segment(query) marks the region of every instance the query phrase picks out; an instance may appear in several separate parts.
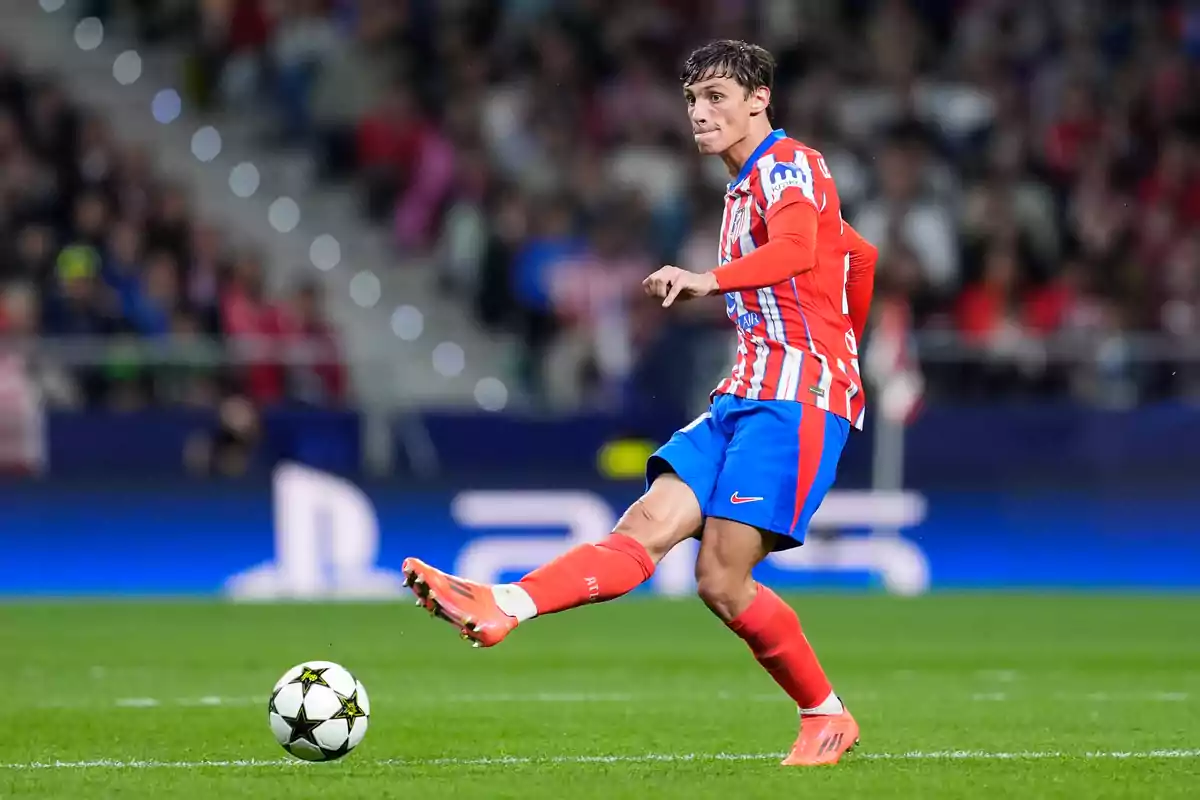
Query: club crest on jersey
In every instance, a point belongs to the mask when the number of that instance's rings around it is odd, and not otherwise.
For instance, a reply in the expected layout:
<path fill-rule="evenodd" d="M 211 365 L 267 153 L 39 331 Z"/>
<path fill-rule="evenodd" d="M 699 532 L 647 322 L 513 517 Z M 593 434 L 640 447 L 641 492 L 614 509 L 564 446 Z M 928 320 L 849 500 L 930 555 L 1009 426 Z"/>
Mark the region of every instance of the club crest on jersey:
<path fill-rule="evenodd" d="M 747 205 L 738 205 L 731 222 L 731 229 L 733 238 L 739 238 L 749 230 L 749 217 Z"/>
<path fill-rule="evenodd" d="M 797 188 L 811 201 L 815 203 L 815 197 L 812 172 L 806 156 L 800 151 L 796 161 L 776 163 L 768 169 L 763 170 L 762 179 L 763 189 L 768 209 L 780 200 L 786 190 L 790 188 Z"/>

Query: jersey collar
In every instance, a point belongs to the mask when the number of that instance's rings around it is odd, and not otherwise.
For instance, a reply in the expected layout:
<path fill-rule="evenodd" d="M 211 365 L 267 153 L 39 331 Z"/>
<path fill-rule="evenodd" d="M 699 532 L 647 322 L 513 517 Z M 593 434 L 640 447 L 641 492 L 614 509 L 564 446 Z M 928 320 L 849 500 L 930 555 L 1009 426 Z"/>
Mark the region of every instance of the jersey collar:
<path fill-rule="evenodd" d="M 732 190 L 736 186 L 746 179 L 757 162 L 765 153 L 768 149 L 781 139 L 786 137 L 786 132 L 782 129 L 774 129 L 757 147 L 743 165 L 739 174 L 735 180 L 728 185 L 728 190 Z"/>

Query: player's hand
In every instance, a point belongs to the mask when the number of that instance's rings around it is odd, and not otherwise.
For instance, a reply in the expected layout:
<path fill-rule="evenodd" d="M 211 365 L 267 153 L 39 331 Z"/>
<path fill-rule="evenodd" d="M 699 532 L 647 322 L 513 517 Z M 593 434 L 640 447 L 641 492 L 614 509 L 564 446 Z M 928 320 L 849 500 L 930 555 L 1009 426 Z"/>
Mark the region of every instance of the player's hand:
<path fill-rule="evenodd" d="M 670 307 L 677 299 L 687 299 L 720 293 L 716 277 L 711 273 L 695 273 L 669 265 L 661 268 L 642 281 L 646 295 L 663 298 L 662 308 Z"/>

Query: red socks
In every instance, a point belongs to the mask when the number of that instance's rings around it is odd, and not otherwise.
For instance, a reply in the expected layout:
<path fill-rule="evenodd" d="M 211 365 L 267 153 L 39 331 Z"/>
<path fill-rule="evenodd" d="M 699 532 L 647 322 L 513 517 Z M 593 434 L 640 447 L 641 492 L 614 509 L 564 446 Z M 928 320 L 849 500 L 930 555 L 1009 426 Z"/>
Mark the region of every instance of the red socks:
<path fill-rule="evenodd" d="M 727 625 L 745 641 L 758 661 L 802 710 L 816 708 L 830 696 L 832 688 L 813 650 L 804 634 L 799 620 L 793 609 L 767 587 L 758 583 L 756 596 L 749 607 Z"/>
<path fill-rule="evenodd" d="M 606 601 L 624 595 L 648 579 L 655 571 L 655 563 L 641 544 L 626 535 L 615 533 L 600 543 L 580 545 L 523 577 L 518 584 L 531 598 L 540 616 L 596 602 Z M 758 584 L 755 598 L 747 609 L 728 624 L 729 628 L 745 641 L 758 661 L 801 709 L 816 709 L 830 697 L 832 688 L 809 643 L 794 610 L 766 586 Z"/>
<path fill-rule="evenodd" d="M 540 616 L 595 602 L 605 601 L 624 595 L 648 579 L 654 572 L 655 564 L 644 547 L 634 539 L 619 533 L 614 533 L 600 543 L 580 545 L 533 571 L 520 580 L 518 584 L 532 599 Z"/>

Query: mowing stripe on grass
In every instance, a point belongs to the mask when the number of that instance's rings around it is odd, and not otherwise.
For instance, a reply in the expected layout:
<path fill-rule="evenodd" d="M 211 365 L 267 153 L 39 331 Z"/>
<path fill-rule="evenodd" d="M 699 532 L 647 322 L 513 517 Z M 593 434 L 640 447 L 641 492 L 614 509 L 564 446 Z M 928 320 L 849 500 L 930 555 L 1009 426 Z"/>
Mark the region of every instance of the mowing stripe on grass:
<path fill-rule="evenodd" d="M 392 696 L 371 696 L 376 705 L 382 702 L 469 704 L 536 703 L 554 704 L 629 703 L 645 700 L 660 702 L 694 703 L 695 697 L 690 695 L 578 692 L 562 691 L 556 692 L 426 695 L 416 698 Z M 70 700 L 46 700 L 35 703 L 32 707 L 53 709 L 96 708 L 111 705 L 126 709 L 161 709 L 169 707 L 201 707 L 265 705 L 269 696 L 264 695 L 213 695 L 186 697 L 123 697 L 112 700 L 93 697 Z M 1020 700 L 1106 702 L 1189 702 L 1195 697 L 1187 692 L 1158 690 L 1116 694 L 1103 692 L 1078 693 L 1058 692 L 1051 693 L 1025 692 L 976 692 L 962 695 L 963 699 L 978 703 Z M 717 692 L 706 696 L 708 700 L 739 702 L 783 703 L 786 697 L 778 692 L 742 694 L 725 692 Z M 876 691 L 847 692 L 857 702 L 870 701 L 880 698 Z"/>
<path fill-rule="evenodd" d="M 652 753 L 639 755 L 586 755 L 530 757 L 504 756 L 476 758 L 385 759 L 366 762 L 373 765 L 404 767 L 539 765 L 639 763 L 663 763 L 739 761 L 768 761 L 781 759 L 784 753 L 759 753 L 753 754 L 721 753 L 659 754 Z M 1200 759 L 1200 749 L 1164 749 L 1143 751 L 1096 751 L 1077 753 L 1053 751 L 1024 751 L 1002 752 L 970 750 L 920 751 L 888 753 L 855 753 L 847 757 L 852 760 L 906 761 L 911 760 L 1036 760 L 1057 759 L 1108 760 L 1137 759 Z M 261 768 L 313 768 L 313 764 L 291 759 L 204 760 L 182 761 L 97 759 L 86 761 L 66 761 L 11 763 L 0 763 L 0 769 L 20 770 L 141 769 Z"/>

